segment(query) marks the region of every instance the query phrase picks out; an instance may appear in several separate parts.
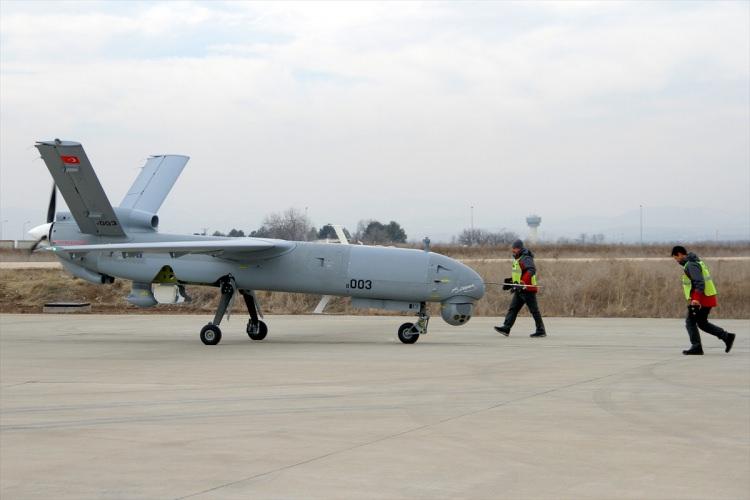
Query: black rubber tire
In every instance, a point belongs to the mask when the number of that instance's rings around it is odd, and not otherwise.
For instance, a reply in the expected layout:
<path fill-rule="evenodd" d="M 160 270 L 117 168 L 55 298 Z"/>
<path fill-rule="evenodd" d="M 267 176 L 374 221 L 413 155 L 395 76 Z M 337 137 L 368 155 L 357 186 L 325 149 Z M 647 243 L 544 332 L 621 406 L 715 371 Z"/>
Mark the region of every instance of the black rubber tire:
<path fill-rule="evenodd" d="M 259 341 L 266 338 L 268 332 L 268 328 L 265 322 L 259 320 L 259 331 L 256 333 L 248 333 L 249 338 L 255 341 Z M 248 330 L 250 326 L 248 322 Z"/>
<path fill-rule="evenodd" d="M 222 335 L 219 327 L 215 325 L 209 324 L 201 328 L 200 337 L 201 341 L 206 345 L 217 345 L 221 340 Z"/>
<path fill-rule="evenodd" d="M 420 335 L 415 333 L 410 333 L 410 330 L 414 327 L 413 323 L 404 323 L 399 327 L 398 332 L 398 337 L 401 342 L 405 344 L 414 344 L 418 339 Z"/>

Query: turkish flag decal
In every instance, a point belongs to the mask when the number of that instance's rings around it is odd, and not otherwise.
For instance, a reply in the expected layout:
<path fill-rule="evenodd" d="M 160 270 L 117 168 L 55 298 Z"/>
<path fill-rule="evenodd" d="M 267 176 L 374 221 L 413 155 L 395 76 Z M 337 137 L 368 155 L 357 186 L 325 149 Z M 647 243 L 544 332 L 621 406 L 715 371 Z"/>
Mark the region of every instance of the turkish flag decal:
<path fill-rule="evenodd" d="M 61 155 L 61 160 L 66 164 L 80 164 L 80 159 L 76 156 L 69 156 Z"/>

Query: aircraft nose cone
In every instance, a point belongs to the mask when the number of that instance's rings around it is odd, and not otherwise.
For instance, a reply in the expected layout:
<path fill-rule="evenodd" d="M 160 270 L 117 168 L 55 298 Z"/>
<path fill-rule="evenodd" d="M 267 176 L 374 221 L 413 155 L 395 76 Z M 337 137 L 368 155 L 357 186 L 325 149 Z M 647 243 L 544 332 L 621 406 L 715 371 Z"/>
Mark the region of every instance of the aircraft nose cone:
<path fill-rule="evenodd" d="M 442 300 L 450 299 L 452 297 L 465 297 L 472 300 L 478 300 L 482 298 L 485 292 L 485 288 L 484 281 L 480 275 L 470 267 L 462 263 L 455 259 L 439 254 L 431 254 L 431 263 L 436 281 L 435 290 Z"/>
<path fill-rule="evenodd" d="M 478 300 L 482 298 L 485 292 L 485 288 L 484 281 L 480 275 L 472 268 L 462 263 L 462 273 L 460 281 L 466 287 L 472 287 L 464 294 Z"/>
<path fill-rule="evenodd" d="M 484 282 L 480 275 L 470 267 L 464 264 L 460 263 L 458 264 L 456 285 L 451 291 L 451 296 L 463 296 L 472 298 L 478 300 L 482 298 L 485 292 L 485 287 Z"/>

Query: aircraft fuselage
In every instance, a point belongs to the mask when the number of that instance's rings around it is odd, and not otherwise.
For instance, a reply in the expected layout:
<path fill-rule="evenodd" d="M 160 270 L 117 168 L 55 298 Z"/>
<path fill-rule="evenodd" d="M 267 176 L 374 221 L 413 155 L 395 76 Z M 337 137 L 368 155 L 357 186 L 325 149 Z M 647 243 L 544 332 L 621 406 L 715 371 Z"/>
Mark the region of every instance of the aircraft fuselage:
<path fill-rule="evenodd" d="M 126 279 L 141 283 L 151 283 L 166 265 L 173 271 L 178 282 L 186 284 L 215 285 L 223 276 L 232 275 L 239 289 L 309 293 L 413 302 L 441 302 L 454 297 L 465 297 L 473 302 L 481 298 L 484 293 L 483 280 L 473 269 L 455 260 L 440 254 L 419 250 L 390 247 L 302 242 L 287 242 L 290 246 L 283 251 L 260 251 L 237 259 L 208 255 L 173 255 L 160 253 L 124 252 L 90 252 L 70 255 L 58 254 L 60 259 L 102 275 Z M 76 225 L 56 222 L 52 230 L 51 246 L 62 243 L 91 244 L 121 241 L 78 233 Z M 221 239 L 216 237 L 173 235 L 153 232 L 138 234 L 138 241 L 171 241 L 209 239 Z"/>

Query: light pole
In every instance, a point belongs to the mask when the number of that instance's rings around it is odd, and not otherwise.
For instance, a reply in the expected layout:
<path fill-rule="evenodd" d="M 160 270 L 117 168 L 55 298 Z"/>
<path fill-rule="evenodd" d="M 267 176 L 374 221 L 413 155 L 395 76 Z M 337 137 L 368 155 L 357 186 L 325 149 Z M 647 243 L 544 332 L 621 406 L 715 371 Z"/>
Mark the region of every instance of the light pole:
<path fill-rule="evenodd" d="M 22 234 L 20 240 L 23 240 L 26 233 L 26 228 L 27 224 L 29 224 L 32 222 L 27 220 L 27 221 L 24 222 L 22 226 Z"/>
<path fill-rule="evenodd" d="M 640 223 L 640 245 L 643 246 L 643 204 L 639 205 Z"/>
<path fill-rule="evenodd" d="M 5 219 L 1 221 L 0 222 L 0 240 L 4 239 L 3 238 L 3 236 L 4 224 L 8 222 L 8 221 L 9 220 Z"/>
<path fill-rule="evenodd" d="M 470 246 L 473 246 L 475 236 L 474 231 L 474 206 L 470 206 L 470 237 Z"/>

